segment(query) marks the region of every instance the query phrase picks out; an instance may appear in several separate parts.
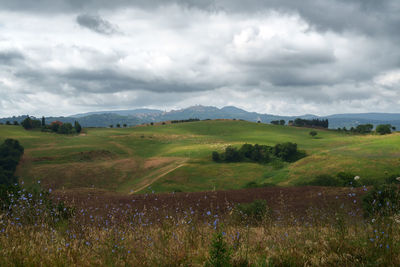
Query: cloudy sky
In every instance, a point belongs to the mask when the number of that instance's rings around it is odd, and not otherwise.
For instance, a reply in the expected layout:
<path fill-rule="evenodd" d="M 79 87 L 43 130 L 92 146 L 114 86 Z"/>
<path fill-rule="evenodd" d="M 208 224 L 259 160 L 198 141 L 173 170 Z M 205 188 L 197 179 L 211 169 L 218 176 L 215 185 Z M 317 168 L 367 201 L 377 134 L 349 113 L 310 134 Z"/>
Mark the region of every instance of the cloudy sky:
<path fill-rule="evenodd" d="M 284 115 L 296 115 L 310 113 L 320 115 L 349 112 L 400 112 L 400 1 L 396 0 L 203 0 L 34 0 L 0 0 L 0 117 L 25 114 L 40 116 L 73 114 L 86 111 L 127 109 L 143 107 L 158 108 L 165 110 L 182 108 L 197 104 L 221 107 L 232 105 L 251 111 Z"/>

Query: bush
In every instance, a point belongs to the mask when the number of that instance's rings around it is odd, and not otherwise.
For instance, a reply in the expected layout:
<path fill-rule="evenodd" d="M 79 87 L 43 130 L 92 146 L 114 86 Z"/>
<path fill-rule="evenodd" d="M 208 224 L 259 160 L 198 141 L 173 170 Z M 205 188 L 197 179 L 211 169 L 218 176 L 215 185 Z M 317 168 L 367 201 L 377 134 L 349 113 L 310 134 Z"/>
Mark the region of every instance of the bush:
<path fill-rule="evenodd" d="M 309 134 L 313 137 L 315 137 L 318 133 L 315 131 L 310 131 Z"/>
<path fill-rule="evenodd" d="M 270 183 L 266 183 L 258 184 L 257 182 L 253 181 L 249 182 L 243 187 L 246 188 L 255 188 L 270 187 L 274 187 L 277 185 Z"/>
<path fill-rule="evenodd" d="M 210 248 L 209 253 L 209 257 L 206 266 L 219 267 L 227 267 L 232 266 L 231 263 L 231 249 L 228 245 L 226 241 L 224 239 L 224 233 L 220 231 L 216 232 L 218 233 L 215 233 L 212 239 Z"/>
<path fill-rule="evenodd" d="M 219 153 L 215 151 L 213 151 L 212 154 L 212 160 L 216 162 L 218 162 L 220 159 Z"/>
<path fill-rule="evenodd" d="M 365 217 L 381 216 L 385 217 L 388 216 L 392 216 L 396 214 L 400 214 L 400 191 L 398 186 L 393 184 L 385 184 L 383 185 L 376 186 L 366 194 L 363 198 L 363 208 Z"/>
<path fill-rule="evenodd" d="M 325 186 L 344 187 L 357 187 L 361 186 L 361 182 L 358 180 L 354 174 L 347 172 L 339 172 L 334 176 L 326 174 L 319 175 L 317 176 L 310 182 L 306 185 L 321 186 Z"/>
<path fill-rule="evenodd" d="M 285 161 L 291 162 L 295 161 L 298 157 L 298 155 L 297 144 L 295 143 L 288 142 L 284 143 L 275 145 L 274 150 L 274 155 L 279 158 L 283 159 Z"/>
<path fill-rule="evenodd" d="M 267 204 L 266 200 L 256 200 L 250 203 L 243 203 L 236 205 L 234 211 L 236 219 L 240 222 L 248 224 L 259 224 L 264 219 L 268 218 L 271 214 L 271 212 Z"/>
<path fill-rule="evenodd" d="M 0 184 L 7 185 L 11 185 L 17 182 L 17 178 L 13 176 L 20 159 L 24 153 L 24 149 L 17 140 L 10 139 L 6 139 L 0 147 Z"/>
<path fill-rule="evenodd" d="M 61 134 L 70 134 L 74 133 L 74 129 L 71 123 L 65 123 L 63 124 L 59 127 L 57 132 Z"/>
<path fill-rule="evenodd" d="M 305 156 L 306 156 L 305 152 L 297 150 L 297 144 L 288 142 L 288 143 L 278 144 L 274 147 L 264 145 L 260 145 L 256 144 L 255 145 L 247 144 L 242 145 L 240 149 L 230 146 L 226 147 L 225 153 L 218 154 L 216 151 L 212 152 L 212 159 L 215 161 L 235 162 L 246 161 L 262 163 L 267 163 L 271 161 L 271 160 L 276 161 L 277 159 L 281 159 L 285 161 L 293 162 Z"/>
<path fill-rule="evenodd" d="M 327 174 L 321 174 L 323 175 L 318 175 L 313 181 L 309 183 L 309 185 L 320 186 L 335 186 L 339 187 L 343 185 L 343 183 L 338 177 L 329 175 Z"/>
<path fill-rule="evenodd" d="M 241 159 L 241 157 L 238 151 L 235 147 L 229 146 L 225 148 L 225 161 L 230 162 L 239 162 Z"/>

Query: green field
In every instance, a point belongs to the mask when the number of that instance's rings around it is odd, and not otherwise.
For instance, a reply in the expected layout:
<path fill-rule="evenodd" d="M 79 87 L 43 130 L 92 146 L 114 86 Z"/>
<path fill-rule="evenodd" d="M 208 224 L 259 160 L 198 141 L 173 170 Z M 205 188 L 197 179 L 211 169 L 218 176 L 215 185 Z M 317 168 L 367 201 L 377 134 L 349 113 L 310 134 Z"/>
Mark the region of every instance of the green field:
<path fill-rule="evenodd" d="M 340 171 L 348 171 L 358 175 L 363 179 L 383 179 L 387 176 L 400 173 L 400 133 L 383 136 L 375 135 L 349 135 L 327 130 L 318 130 L 317 138 L 312 138 L 309 133 L 311 129 L 261 124 L 242 121 L 217 120 L 186 123 L 135 127 L 122 129 L 91 128 L 85 129 L 84 135 L 68 136 L 37 131 L 26 131 L 22 127 L 0 125 L 0 142 L 7 138 L 18 139 L 25 148 L 25 154 L 16 174 L 27 184 L 36 183 L 39 179 L 42 185 L 56 189 L 96 188 L 125 193 L 154 192 L 223 190 L 243 188 L 248 182 L 269 183 L 285 186 L 298 184 L 310 181 L 318 174 L 335 174 Z M 227 145 L 239 146 L 245 143 L 272 145 L 288 141 L 297 143 L 299 148 L 306 151 L 308 156 L 294 163 L 274 164 L 263 165 L 254 163 L 215 163 L 211 161 L 211 151 L 222 152 Z"/>

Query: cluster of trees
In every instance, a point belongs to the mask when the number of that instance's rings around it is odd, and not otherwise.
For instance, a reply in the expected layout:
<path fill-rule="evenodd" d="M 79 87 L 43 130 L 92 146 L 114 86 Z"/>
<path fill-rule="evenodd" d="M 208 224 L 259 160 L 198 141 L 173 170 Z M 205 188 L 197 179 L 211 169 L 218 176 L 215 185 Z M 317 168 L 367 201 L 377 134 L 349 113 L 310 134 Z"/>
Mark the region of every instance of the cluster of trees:
<path fill-rule="evenodd" d="M 36 119 L 33 119 L 28 116 L 28 117 L 24 119 L 21 123 L 21 124 L 24 128 L 24 129 L 28 130 L 37 128 L 41 128 L 43 126 L 42 122 L 43 122 L 43 118 L 42 117 L 42 121 Z"/>
<path fill-rule="evenodd" d="M 389 134 L 393 131 L 391 130 L 395 130 L 397 129 L 393 126 L 389 124 L 381 124 L 376 127 L 376 132 L 382 135 Z"/>
<path fill-rule="evenodd" d="M 115 124 L 116 128 L 121 128 L 121 125 L 122 124 L 116 124 L 116 126 Z M 122 125 L 125 129 L 127 126 L 127 124 L 124 124 Z M 112 125 L 109 125 L 110 128 L 114 128 L 114 125 L 110 124 Z"/>
<path fill-rule="evenodd" d="M 200 121 L 200 119 L 196 118 L 189 118 L 191 119 L 183 120 L 172 120 L 171 123 L 180 123 L 191 122 Z"/>
<path fill-rule="evenodd" d="M 17 121 L 13 121 L 13 123 L 9 122 L 11 121 L 6 121 L 5 125 L 6 124 L 7 125 L 19 125 L 19 122 Z M 2 124 L 4 123 L 0 123 L 1 124 Z"/>
<path fill-rule="evenodd" d="M 285 125 L 285 120 L 275 120 L 273 121 L 269 122 L 274 125 Z"/>
<path fill-rule="evenodd" d="M 0 145 L 0 186 L 2 185 L 7 186 L 12 185 L 18 182 L 16 177 L 14 175 L 18 164 L 24 152 L 24 149 L 17 140 L 10 139 L 6 139 L 2 145 Z"/>
<path fill-rule="evenodd" d="M 324 128 L 328 128 L 329 124 L 329 123 L 328 119 L 313 119 L 309 120 L 305 119 L 297 118 L 291 123 L 293 126 L 302 127 L 311 127 Z"/>
<path fill-rule="evenodd" d="M 212 153 L 212 159 L 217 162 L 239 162 L 244 161 L 251 162 L 266 163 L 270 162 L 274 158 L 280 159 L 289 162 L 293 162 L 305 156 L 305 152 L 297 150 L 297 143 L 286 142 L 288 143 L 278 144 L 274 146 L 244 144 L 238 149 L 232 146 L 226 147 L 225 152 L 221 153 L 214 151 Z"/>
<path fill-rule="evenodd" d="M 40 129 L 44 132 L 53 132 L 61 134 L 69 134 L 80 133 L 82 130 L 82 126 L 76 120 L 73 126 L 71 123 L 54 122 L 49 125 L 46 124 L 45 117 L 41 117 L 43 118 L 41 120 L 33 119 L 28 116 L 28 117 L 24 119 L 21 123 L 21 124 L 26 130 L 35 129 Z"/>
<path fill-rule="evenodd" d="M 340 128 L 336 129 L 341 132 L 350 133 L 367 134 L 372 132 L 374 127 L 372 124 L 362 124 L 355 127 L 351 127 L 350 129 L 345 128 L 347 127 Z M 377 133 L 382 135 L 387 134 L 389 134 L 397 128 L 389 124 L 380 124 L 382 125 L 378 125 L 375 130 L 376 132 Z"/>

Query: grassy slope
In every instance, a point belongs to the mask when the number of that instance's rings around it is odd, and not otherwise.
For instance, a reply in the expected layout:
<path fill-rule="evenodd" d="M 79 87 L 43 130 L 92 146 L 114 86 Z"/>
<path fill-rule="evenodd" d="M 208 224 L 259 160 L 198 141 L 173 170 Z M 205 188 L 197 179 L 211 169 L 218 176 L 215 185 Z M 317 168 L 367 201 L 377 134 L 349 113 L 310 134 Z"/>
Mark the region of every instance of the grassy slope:
<path fill-rule="evenodd" d="M 379 179 L 389 174 L 400 173 L 400 134 L 393 134 L 389 136 L 350 136 L 330 131 L 318 131 L 318 138 L 314 139 L 309 136 L 309 129 L 259 124 L 241 121 L 205 121 L 199 122 L 120 129 L 86 129 L 88 134 L 77 136 L 65 136 L 24 130 L 20 127 L 12 126 L 0 126 L 0 139 L 13 138 L 20 140 L 26 151 L 24 158 L 18 172 L 22 180 L 31 183 L 40 179 L 43 184 L 55 188 L 95 187 L 114 191 L 129 192 L 147 183 L 147 179 L 153 183 L 150 189 L 146 189 L 140 192 L 152 191 L 161 192 L 176 190 L 192 191 L 241 188 L 250 181 L 273 183 L 283 185 L 292 185 L 302 181 L 309 181 L 316 175 L 324 173 L 336 173 L 342 170 L 350 171 L 364 178 Z M 222 151 L 228 145 L 240 145 L 247 142 L 271 145 L 288 141 L 297 143 L 300 149 L 306 150 L 309 156 L 293 164 L 287 164 L 278 169 L 271 165 L 262 165 L 249 163 L 216 164 L 209 159 L 212 150 Z M 80 152 L 97 151 L 86 156 Z M 104 153 L 99 150 L 106 150 L 112 153 Z M 174 169 L 184 161 L 184 165 Z"/>

